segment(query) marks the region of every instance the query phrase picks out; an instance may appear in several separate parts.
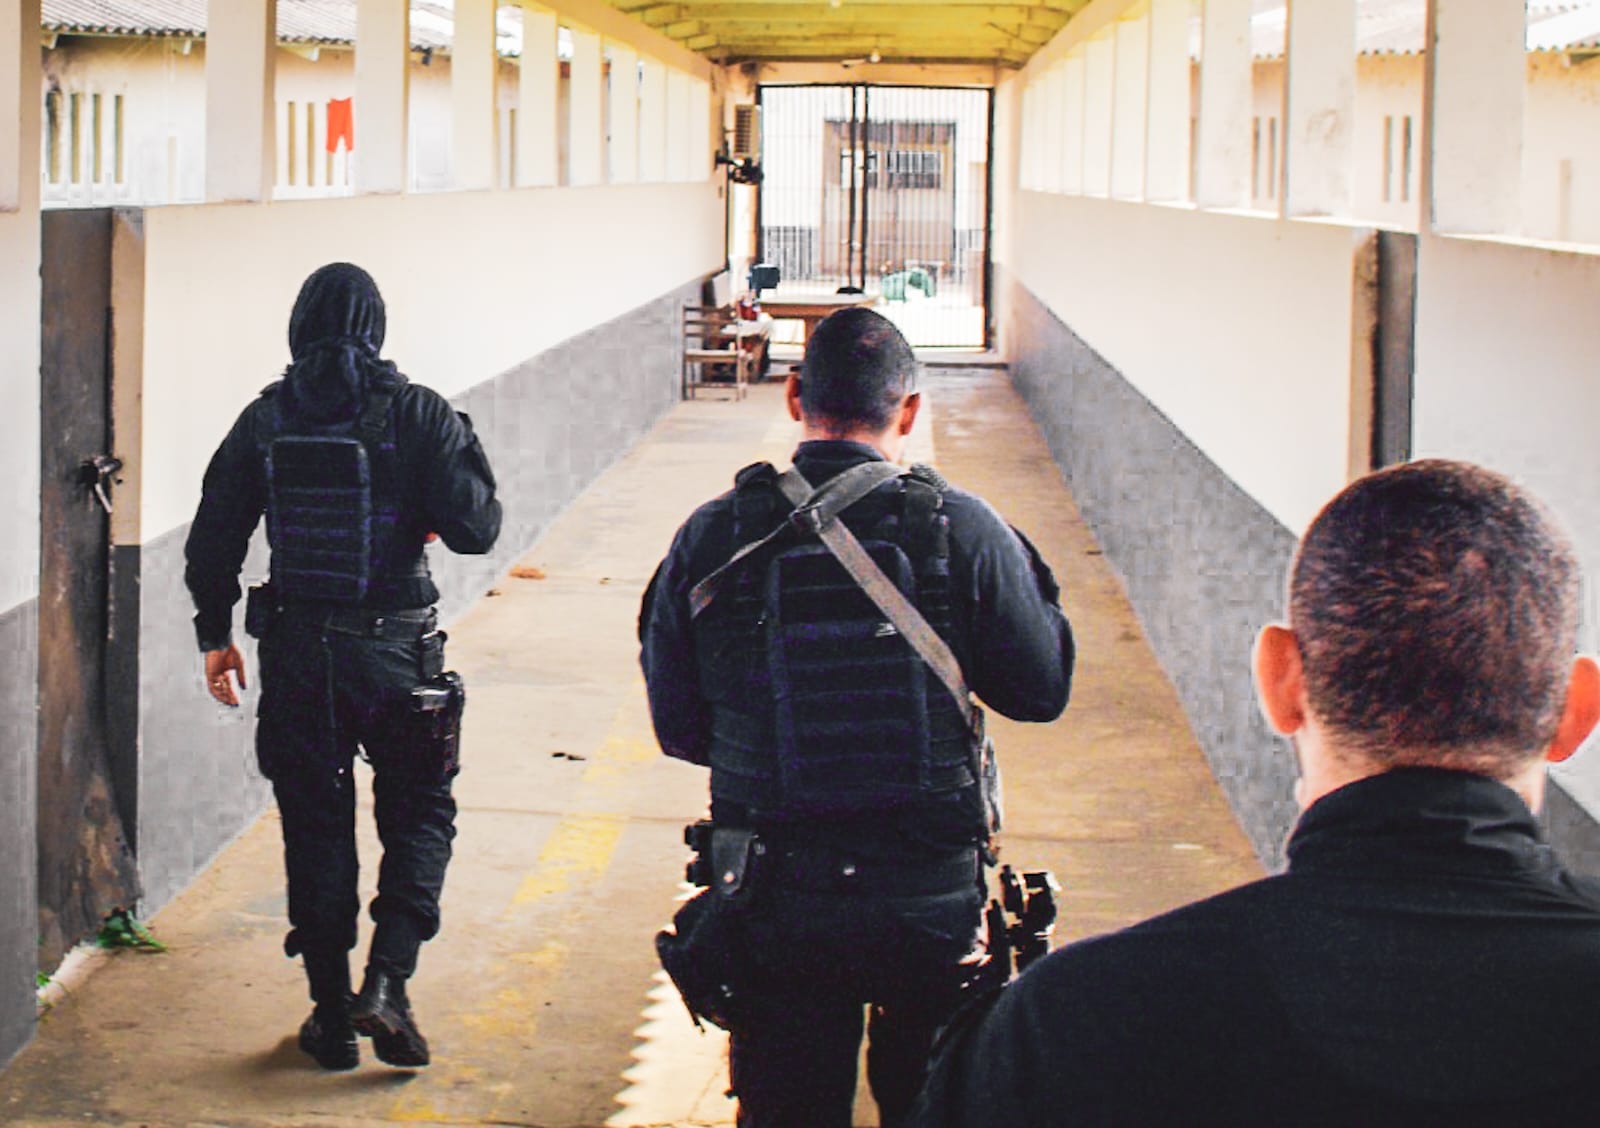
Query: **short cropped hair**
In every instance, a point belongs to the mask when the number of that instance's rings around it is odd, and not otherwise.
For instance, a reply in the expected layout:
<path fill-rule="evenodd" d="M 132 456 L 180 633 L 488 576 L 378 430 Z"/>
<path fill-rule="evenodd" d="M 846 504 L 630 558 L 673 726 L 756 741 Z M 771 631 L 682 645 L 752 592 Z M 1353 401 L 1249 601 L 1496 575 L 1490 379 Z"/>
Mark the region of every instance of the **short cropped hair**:
<path fill-rule="evenodd" d="M 1383 470 L 1354 482 L 1324 507 L 1301 542 L 1290 579 L 1290 624 L 1299 640 L 1311 712 L 1347 747 L 1385 766 L 1439 766 L 1507 778 L 1538 756 L 1553 738 L 1562 712 L 1575 642 L 1582 577 L 1573 547 L 1552 517 L 1534 497 L 1497 473 L 1462 461 L 1426 460 Z"/>
<path fill-rule="evenodd" d="M 857 427 L 880 430 L 888 426 L 901 399 L 915 390 L 917 363 L 913 351 L 896 326 L 886 318 L 866 308 L 852 307 L 832 313 L 816 327 L 807 345 L 801 375 L 801 409 L 807 419 L 846 429 Z"/>

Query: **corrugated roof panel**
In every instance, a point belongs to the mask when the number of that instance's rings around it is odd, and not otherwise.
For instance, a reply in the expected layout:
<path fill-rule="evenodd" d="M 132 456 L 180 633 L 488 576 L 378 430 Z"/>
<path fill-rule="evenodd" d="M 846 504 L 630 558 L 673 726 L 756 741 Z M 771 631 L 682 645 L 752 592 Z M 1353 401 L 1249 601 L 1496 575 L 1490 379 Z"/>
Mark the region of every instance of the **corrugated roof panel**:
<path fill-rule="evenodd" d="M 207 0 L 41 0 L 41 24 L 45 30 L 63 33 L 140 36 L 205 36 Z M 277 37 L 282 42 L 353 45 L 356 32 L 355 0 L 277 0 Z M 453 8 L 449 0 L 417 0 L 412 4 L 411 37 L 413 48 L 449 52 L 453 38 Z M 517 55 L 521 51 L 522 29 L 519 10 L 507 9 L 497 15 L 497 48 L 502 55 Z"/>
<path fill-rule="evenodd" d="M 1419 54 L 1424 50 L 1426 26 L 1426 0 L 1359 0 L 1357 20 L 1357 50 L 1360 55 Z M 1527 7 L 1527 51 L 1558 51 L 1600 48 L 1600 0 L 1529 0 Z M 1252 51 L 1257 59 L 1279 58 L 1283 54 L 1287 12 L 1281 0 L 1272 0 L 1271 4 L 1258 3 L 1251 23 Z M 1200 33 L 1198 18 L 1192 24 L 1191 55 L 1197 57 Z"/>
<path fill-rule="evenodd" d="M 45 30 L 111 34 L 202 35 L 205 27 L 206 0 L 42 0 L 41 22 Z"/>
<path fill-rule="evenodd" d="M 1585 6 L 1555 13 L 1540 19 L 1530 18 L 1526 48 L 1531 51 L 1561 51 L 1600 48 L 1600 7 Z"/>

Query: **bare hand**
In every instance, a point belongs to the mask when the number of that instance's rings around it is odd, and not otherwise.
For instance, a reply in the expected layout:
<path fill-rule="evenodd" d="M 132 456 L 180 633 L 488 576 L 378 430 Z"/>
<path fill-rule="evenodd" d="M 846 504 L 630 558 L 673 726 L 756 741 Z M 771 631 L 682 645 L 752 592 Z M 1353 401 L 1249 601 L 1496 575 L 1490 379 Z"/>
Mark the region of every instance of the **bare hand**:
<path fill-rule="evenodd" d="M 230 706 L 238 706 L 239 700 L 235 689 L 227 674 L 230 670 L 234 672 L 240 689 L 247 687 L 246 669 L 242 656 L 236 645 L 230 643 L 225 649 L 206 651 L 204 661 L 207 690 L 218 702 Z"/>

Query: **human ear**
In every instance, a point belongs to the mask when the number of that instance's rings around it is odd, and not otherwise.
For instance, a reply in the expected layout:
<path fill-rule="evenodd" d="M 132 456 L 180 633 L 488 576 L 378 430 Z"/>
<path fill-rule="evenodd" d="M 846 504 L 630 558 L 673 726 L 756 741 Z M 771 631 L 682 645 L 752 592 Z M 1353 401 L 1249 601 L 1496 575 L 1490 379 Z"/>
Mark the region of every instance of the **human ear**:
<path fill-rule="evenodd" d="M 1265 717 L 1274 730 L 1285 736 L 1292 736 L 1304 726 L 1307 714 L 1303 666 L 1297 637 L 1289 627 L 1283 624 L 1272 624 L 1263 628 L 1257 638 L 1253 658 L 1253 663 L 1258 701 Z"/>
<path fill-rule="evenodd" d="M 901 406 L 897 429 L 898 435 L 907 435 L 911 432 L 920 408 L 921 400 L 921 392 L 913 392 L 906 397 Z"/>
<path fill-rule="evenodd" d="M 785 396 L 788 409 L 791 419 L 795 421 L 802 421 L 801 400 L 801 378 L 798 374 L 792 373 L 787 377 L 785 388 Z"/>
<path fill-rule="evenodd" d="M 1565 702 L 1556 733 L 1545 753 L 1545 758 L 1552 762 L 1560 762 L 1570 757 L 1583 743 L 1600 719 L 1600 667 L 1593 658 L 1587 655 L 1580 655 L 1574 659 L 1569 677 Z"/>

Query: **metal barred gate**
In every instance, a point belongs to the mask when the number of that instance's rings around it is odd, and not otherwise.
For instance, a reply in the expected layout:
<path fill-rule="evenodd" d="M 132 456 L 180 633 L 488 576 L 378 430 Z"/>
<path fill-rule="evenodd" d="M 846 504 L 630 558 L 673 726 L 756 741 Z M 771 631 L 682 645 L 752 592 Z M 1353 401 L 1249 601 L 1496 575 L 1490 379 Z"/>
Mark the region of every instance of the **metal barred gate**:
<path fill-rule="evenodd" d="M 984 348 L 988 342 L 991 91 L 984 89 L 859 85 L 843 86 L 761 86 L 758 95 L 762 109 L 762 184 L 758 199 L 758 260 L 777 264 L 782 276 L 778 294 L 817 294 L 854 286 L 879 297 L 876 308 L 897 323 L 914 346 Z"/>

